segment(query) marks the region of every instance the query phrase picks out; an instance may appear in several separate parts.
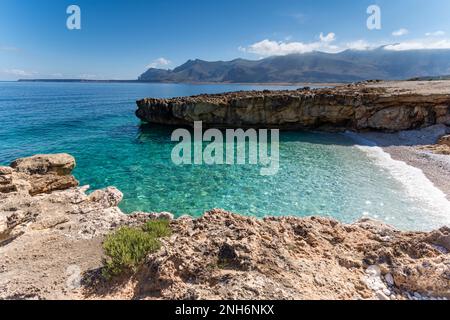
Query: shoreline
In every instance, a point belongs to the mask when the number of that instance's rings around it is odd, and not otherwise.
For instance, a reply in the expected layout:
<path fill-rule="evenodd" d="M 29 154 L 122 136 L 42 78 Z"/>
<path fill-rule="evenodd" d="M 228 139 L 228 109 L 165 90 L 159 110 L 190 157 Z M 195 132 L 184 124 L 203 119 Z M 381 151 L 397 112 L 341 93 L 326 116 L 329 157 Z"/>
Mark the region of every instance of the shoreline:
<path fill-rule="evenodd" d="M 100 80 L 78 79 L 21 79 L 14 81 L 3 81 L 6 82 L 27 83 L 31 83 L 35 82 L 40 83 L 130 83 L 153 84 L 166 84 L 189 85 L 237 85 L 260 86 L 279 86 L 288 87 L 286 86 L 301 87 L 309 86 L 312 87 L 337 87 L 335 86 L 350 84 L 350 82 L 335 83 L 333 82 L 316 83 L 314 82 L 293 82 L 295 83 L 287 82 L 228 82 L 188 82 L 190 81 L 182 82 L 163 82 L 165 81 L 157 82 L 153 81 L 131 80 L 116 80 L 112 79 L 108 80 Z"/>
<path fill-rule="evenodd" d="M 437 188 L 445 194 L 447 200 L 450 201 L 450 156 L 446 155 L 435 154 L 428 150 L 421 149 L 421 147 L 427 146 L 435 144 L 439 137 L 450 131 L 450 127 L 438 125 L 419 130 L 403 131 L 396 133 L 390 133 L 372 132 L 358 133 L 359 136 L 374 143 L 384 151 L 390 155 L 393 160 L 401 161 L 410 166 L 421 170 L 427 179 Z"/>

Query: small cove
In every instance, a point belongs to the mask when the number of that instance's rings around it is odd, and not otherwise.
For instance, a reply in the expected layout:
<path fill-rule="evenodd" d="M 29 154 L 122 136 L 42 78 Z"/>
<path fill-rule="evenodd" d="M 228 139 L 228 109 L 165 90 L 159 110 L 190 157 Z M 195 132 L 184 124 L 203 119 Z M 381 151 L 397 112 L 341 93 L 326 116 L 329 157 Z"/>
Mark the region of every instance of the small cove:
<path fill-rule="evenodd" d="M 423 200 L 431 195 L 415 196 L 395 175 L 383 159 L 371 156 L 366 149 L 357 146 L 351 137 L 341 134 L 296 132 L 282 132 L 280 136 L 280 172 L 275 176 L 261 177 L 258 166 L 246 165 L 226 166 L 175 166 L 170 159 L 174 144 L 170 139 L 173 128 L 141 124 L 134 114 L 136 107 L 134 101 L 146 97 L 168 97 L 229 91 L 278 88 L 269 86 L 144 84 L 24 83 L 0 83 L 0 164 L 7 164 L 14 159 L 39 153 L 53 153 L 66 152 L 75 156 L 77 160 L 75 175 L 82 185 L 90 185 L 92 189 L 115 186 L 123 192 L 125 197 L 120 207 L 126 212 L 143 211 L 169 211 L 178 216 L 185 214 L 197 216 L 212 208 L 221 208 L 243 214 L 261 217 L 286 215 L 299 216 L 318 215 L 332 217 L 344 222 L 353 222 L 362 217 L 370 217 L 385 221 L 402 229 L 415 230 L 429 230 L 449 223 L 444 205 L 437 207 Z"/>

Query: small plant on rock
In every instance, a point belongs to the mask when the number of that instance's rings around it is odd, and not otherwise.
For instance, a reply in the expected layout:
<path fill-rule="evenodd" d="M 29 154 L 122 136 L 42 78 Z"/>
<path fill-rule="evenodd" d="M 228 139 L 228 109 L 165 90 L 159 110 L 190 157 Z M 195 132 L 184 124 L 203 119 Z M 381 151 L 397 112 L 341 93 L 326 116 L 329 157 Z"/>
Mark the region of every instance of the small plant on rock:
<path fill-rule="evenodd" d="M 146 256 L 159 250 L 162 245 L 158 238 L 170 236 L 171 231 L 169 226 L 170 222 L 166 220 L 154 220 L 146 223 L 143 227 L 139 228 L 122 227 L 114 233 L 106 237 L 103 245 L 103 249 L 105 254 L 103 274 L 107 279 L 127 272 L 135 272 L 142 264 Z"/>
<path fill-rule="evenodd" d="M 152 235 L 157 238 L 161 238 L 170 236 L 172 233 L 170 227 L 170 222 L 171 221 L 162 219 L 160 220 L 151 220 L 146 223 L 143 228 L 144 231 L 151 235 Z"/>

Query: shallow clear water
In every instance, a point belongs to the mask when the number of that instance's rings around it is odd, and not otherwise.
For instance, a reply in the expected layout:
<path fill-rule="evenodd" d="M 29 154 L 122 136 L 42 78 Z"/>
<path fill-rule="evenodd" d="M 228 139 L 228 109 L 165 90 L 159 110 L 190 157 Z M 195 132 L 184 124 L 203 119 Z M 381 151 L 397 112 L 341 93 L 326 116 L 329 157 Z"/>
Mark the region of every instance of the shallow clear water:
<path fill-rule="evenodd" d="M 352 222 L 364 216 L 382 219 L 403 229 L 426 230 L 449 223 L 445 205 L 434 206 L 425 200 L 426 195 L 412 195 L 401 180 L 392 175 L 389 168 L 360 148 L 354 146 L 354 141 L 342 134 L 283 132 L 280 137 L 280 170 L 277 175 L 264 177 L 259 174 L 260 167 L 248 165 L 240 166 L 175 166 L 171 160 L 171 151 L 175 144 L 170 139 L 173 128 L 141 124 L 135 116 L 135 100 L 145 97 L 166 97 L 239 90 L 271 88 L 233 85 L 116 84 L 43 83 L 0 83 L 0 164 L 7 164 L 14 159 L 39 153 L 53 153 L 66 152 L 76 156 L 78 166 L 74 173 L 83 185 L 89 184 L 93 189 L 114 185 L 126 195 L 121 207 L 125 211 L 169 211 L 177 215 L 188 214 L 197 216 L 212 208 L 222 208 L 244 214 L 259 216 L 270 215 L 293 215 L 300 216 L 315 215 L 330 216 L 345 222 Z"/>

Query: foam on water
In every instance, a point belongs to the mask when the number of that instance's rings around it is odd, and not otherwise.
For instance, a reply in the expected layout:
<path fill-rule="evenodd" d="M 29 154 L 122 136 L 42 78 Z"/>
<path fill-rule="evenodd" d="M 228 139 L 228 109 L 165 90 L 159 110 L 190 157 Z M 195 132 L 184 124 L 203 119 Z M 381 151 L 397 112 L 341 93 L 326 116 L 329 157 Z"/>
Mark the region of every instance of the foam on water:
<path fill-rule="evenodd" d="M 357 143 L 356 147 L 365 152 L 370 158 L 374 159 L 375 163 L 380 166 L 387 169 L 394 179 L 400 182 L 404 185 L 405 190 L 410 197 L 426 203 L 435 210 L 435 214 L 445 221 L 450 226 L 450 202 L 446 197 L 446 195 L 429 180 L 421 169 L 408 165 L 406 162 L 393 159 L 390 154 L 386 152 L 374 142 L 365 138 L 358 134 L 353 132 L 346 132 L 345 135 L 351 138 Z"/>

